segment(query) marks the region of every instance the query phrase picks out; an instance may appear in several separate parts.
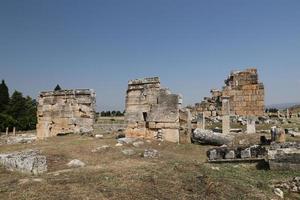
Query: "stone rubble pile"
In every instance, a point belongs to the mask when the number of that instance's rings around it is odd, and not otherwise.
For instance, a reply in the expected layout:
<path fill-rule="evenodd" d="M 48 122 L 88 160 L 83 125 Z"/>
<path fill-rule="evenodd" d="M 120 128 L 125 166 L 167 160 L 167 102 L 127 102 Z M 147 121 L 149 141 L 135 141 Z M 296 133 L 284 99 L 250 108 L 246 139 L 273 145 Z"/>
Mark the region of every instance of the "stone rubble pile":
<path fill-rule="evenodd" d="M 276 188 L 280 188 L 281 189 L 286 190 L 293 193 L 300 193 L 300 177 L 294 177 L 292 180 L 284 182 L 280 182 L 276 183 L 274 187 Z"/>

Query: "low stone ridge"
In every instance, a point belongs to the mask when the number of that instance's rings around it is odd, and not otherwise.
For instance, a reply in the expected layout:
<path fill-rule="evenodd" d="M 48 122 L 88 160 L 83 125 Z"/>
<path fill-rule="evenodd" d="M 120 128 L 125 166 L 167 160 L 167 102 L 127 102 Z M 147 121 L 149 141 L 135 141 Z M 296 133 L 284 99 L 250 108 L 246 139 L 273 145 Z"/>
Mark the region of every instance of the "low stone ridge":
<path fill-rule="evenodd" d="M 209 161 L 227 160 L 240 159 L 262 158 L 263 158 L 267 155 L 267 151 L 265 147 L 259 145 L 255 145 L 250 147 L 244 148 L 241 147 L 237 148 L 232 148 L 224 147 L 214 148 L 207 151 L 207 156 Z"/>
<path fill-rule="evenodd" d="M 5 154 L 0 154 L 0 164 L 4 166 L 7 169 L 13 171 L 19 171 L 23 173 L 28 173 L 36 175 L 39 174 L 43 173 L 47 171 L 47 163 L 46 156 L 40 155 L 40 151 L 38 150 L 25 150 L 27 151 L 9 153 Z"/>
<path fill-rule="evenodd" d="M 37 136 L 33 135 L 19 135 L 15 136 L 11 136 L 7 138 L 6 143 L 9 144 L 26 144 L 34 142 L 37 138 Z"/>
<path fill-rule="evenodd" d="M 288 143 L 278 144 L 276 143 L 271 145 L 270 149 L 268 152 L 268 158 L 271 171 L 272 170 L 300 170 L 300 143 L 292 142 L 294 143 Z"/>

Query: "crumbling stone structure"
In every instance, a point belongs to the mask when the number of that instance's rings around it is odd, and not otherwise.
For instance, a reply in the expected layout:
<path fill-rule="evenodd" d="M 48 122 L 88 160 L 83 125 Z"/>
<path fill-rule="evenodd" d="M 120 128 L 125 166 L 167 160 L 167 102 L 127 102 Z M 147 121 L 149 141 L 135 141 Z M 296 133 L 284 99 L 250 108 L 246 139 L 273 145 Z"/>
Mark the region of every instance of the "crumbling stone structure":
<path fill-rule="evenodd" d="M 264 115 L 264 87 L 263 83 L 260 83 L 258 77 L 257 69 L 251 68 L 244 71 L 235 71 L 231 72 L 230 76 L 225 80 L 225 85 L 221 91 L 215 89 L 211 90 L 211 97 L 205 97 L 201 103 L 196 104 L 192 111 L 193 115 L 204 112 L 207 117 L 223 115 L 222 108 L 222 97 L 228 97 L 230 105 L 230 115 L 251 116 L 260 116 Z"/>
<path fill-rule="evenodd" d="M 189 110 L 181 110 L 182 99 L 181 95 L 173 94 L 167 89 L 160 86 L 160 80 L 157 76 L 153 78 L 149 78 L 133 80 L 129 81 L 128 86 L 126 100 L 126 107 L 125 120 L 127 123 L 127 127 L 125 131 L 126 137 L 139 137 L 153 139 L 159 139 L 174 142 L 180 142 L 180 127 L 185 130 L 191 127 L 186 124 L 191 122 L 190 118 Z M 186 136 L 185 138 L 189 138 L 190 131 L 183 131 Z"/>
<path fill-rule="evenodd" d="M 37 137 L 41 139 L 62 134 L 75 133 L 87 133 L 93 131 L 93 127 L 95 120 L 95 110 L 96 96 L 94 91 L 89 89 L 76 89 L 74 90 L 63 90 L 57 91 L 41 92 L 38 99 L 38 105 L 37 116 L 38 120 L 37 129 Z"/>

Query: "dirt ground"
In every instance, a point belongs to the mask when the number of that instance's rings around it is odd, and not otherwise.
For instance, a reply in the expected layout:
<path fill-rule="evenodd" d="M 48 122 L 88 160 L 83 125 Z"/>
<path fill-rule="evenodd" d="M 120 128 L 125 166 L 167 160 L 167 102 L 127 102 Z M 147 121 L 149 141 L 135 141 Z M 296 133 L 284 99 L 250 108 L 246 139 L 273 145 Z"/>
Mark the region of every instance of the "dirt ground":
<path fill-rule="evenodd" d="M 276 172 L 257 168 L 256 164 L 206 164 L 206 151 L 211 146 L 202 146 L 190 144 L 181 145 L 163 142 L 164 143 L 153 142 L 149 143 L 145 141 L 145 145 L 138 148 L 128 145 L 116 147 L 116 140 L 113 134 L 105 135 L 104 139 L 97 139 L 86 136 L 71 135 L 51 138 L 31 144 L 0 145 L 0 153 L 31 149 L 39 149 L 47 156 L 48 172 L 38 176 L 26 175 L 16 172 L 11 172 L 0 167 L 0 199 L 117 199 L 200 199 L 275 199 L 271 186 L 273 182 L 291 179 L 295 176 L 300 176 L 300 172 L 280 171 Z M 148 159 L 141 157 L 141 153 L 148 148 L 158 149 L 161 156 L 156 159 Z M 86 163 L 86 167 L 80 168 L 69 168 L 66 164 L 73 159 L 78 159 Z M 137 154 L 130 156 L 124 155 L 121 151 L 128 148 L 133 149 Z M 90 151 L 103 145 L 110 145 L 109 149 L 94 153 Z M 295 194 L 286 194 L 286 199 L 296 199 L 300 197 Z"/>

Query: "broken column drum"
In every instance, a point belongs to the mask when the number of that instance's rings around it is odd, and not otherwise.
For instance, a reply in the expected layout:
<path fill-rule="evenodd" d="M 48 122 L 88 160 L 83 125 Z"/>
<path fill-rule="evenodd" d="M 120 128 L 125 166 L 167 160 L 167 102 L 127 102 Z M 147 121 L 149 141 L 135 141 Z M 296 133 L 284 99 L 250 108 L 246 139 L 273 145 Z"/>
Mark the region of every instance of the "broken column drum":
<path fill-rule="evenodd" d="M 160 86 L 160 80 L 157 76 L 153 78 L 148 78 L 133 80 L 129 81 L 128 86 L 126 100 L 125 120 L 127 123 L 127 127 L 125 131 L 126 137 L 139 137 L 153 139 L 162 137 L 163 140 L 174 142 L 179 142 L 180 138 L 179 136 L 180 132 L 180 116 L 184 115 L 188 116 L 188 112 L 182 111 L 180 112 L 182 101 L 182 97 L 176 94 L 172 94 L 169 90 Z"/>
<path fill-rule="evenodd" d="M 94 91 L 90 89 L 76 89 L 74 90 L 65 90 L 45 92 L 41 92 L 38 101 L 38 105 L 37 116 L 38 120 L 37 129 L 37 137 L 41 139 L 61 134 L 76 133 L 87 133 L 93 131 L 93 127 L 95 120 L 95 114 L 96 96 Z"/>

